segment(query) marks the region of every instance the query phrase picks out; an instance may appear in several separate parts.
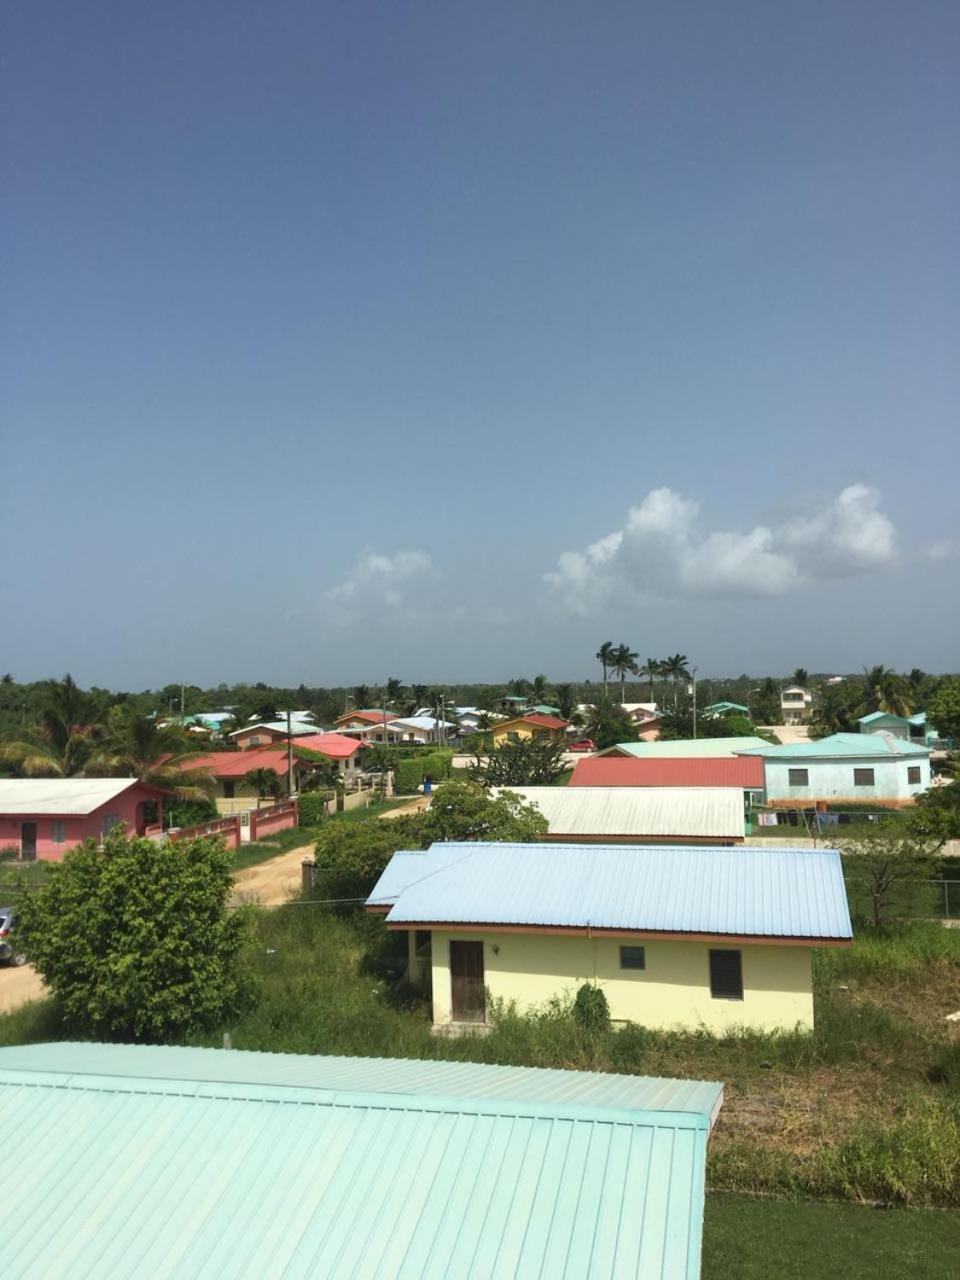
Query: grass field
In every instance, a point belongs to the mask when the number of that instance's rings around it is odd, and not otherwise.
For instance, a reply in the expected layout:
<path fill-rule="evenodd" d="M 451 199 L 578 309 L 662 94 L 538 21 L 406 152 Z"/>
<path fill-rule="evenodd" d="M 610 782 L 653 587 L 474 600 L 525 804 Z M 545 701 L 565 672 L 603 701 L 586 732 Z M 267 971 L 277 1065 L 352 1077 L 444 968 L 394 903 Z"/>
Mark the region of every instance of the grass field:
<path fill-rule="evenodd" d="M 899 1280 L 946 1280 L 960 1272 L 960 1211 L 877 1210 L 859 1206 L 760 1199 L 721 1194 L 708 1196 L 704 1223 L 703 1280 L 860 1280 L 895 1277 Z"/>

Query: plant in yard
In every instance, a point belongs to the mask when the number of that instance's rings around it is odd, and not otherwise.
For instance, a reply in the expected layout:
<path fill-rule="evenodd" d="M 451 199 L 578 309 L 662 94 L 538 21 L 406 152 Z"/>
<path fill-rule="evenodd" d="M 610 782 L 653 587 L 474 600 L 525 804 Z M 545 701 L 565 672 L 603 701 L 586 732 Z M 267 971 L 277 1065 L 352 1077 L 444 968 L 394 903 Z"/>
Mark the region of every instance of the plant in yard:
<path fill-rule="evenodd" d="M 942 682 L 930 699 L 927 708 L 928 720 L 941 736 L 953 739 L 955 744 L 960 743 L 960 679 L 953 678 Z"/>
<path fill-rule="evenodd" d="M 578 989 L 572 1008 L 573 1017 L 582 1030 L 591 1036 L 598 1036 L 609 1032 L 612 1027 L 608 1002 L 602 988 L 590 983 L 584 983 Z"/>
<path fill-rule="evenodd" d="M 467 766 L 468 776 L 472 781 L 490 786 L 548 785 L 554 783 L 566 767 L 562 759 L 565 749 L 564 742 L 553 742 L 543 737 L 531 737 L 513 742 L 508 741 L 491 750 L 478 749 L 474 762 Z"/>
<path fill-rule="evenodd" d="M 636 724 L 618 703 L 606 699 L 597 703 L 590 714 L 586 728 L 586 735 L 594 741 L 597 747 L 601 750 L 621 742 L 637 740 Z"/>
<path fill-rule="evenodd" d="M 960 839 L 960 782 L 954 782 L 932 788 L 918 797 L 915 806 L 907 815 L 907 825 L 912 835 L 920 840 L 932 842 L 938 851 L 949 841 Z"/>
<path fill-rule="evenodd" d="M 257 805 L 259 809 L 262 800 L 266 798 L 278 799 L 283 794 L 280 779 L 275 769 L 260 767 L 249 771 L 245 774 L 243 780 L 255 790 L 257 795 Z"/>
<path fill-rule="evenodd" d="M 555 686 L 556 702 L 562 718 L 569 721 L 576 708 L 576 702 L 572 685 L 568 683 L 562 683 Z"/>
<path fill-rule="evenodd" d="M 353 701 L 356 709 L 367 709 L 370 699 L 370 692 L 368 686 L 362 685 L 353 688 Z"/>
<path fill-rule="evenodd" d="M 471 782 L 452 782 L 444 784 L 435 794 L 429 809 L 419 817 L 418 834 L 424 848 L 435 841 L 497 841 L 524 842 L 536 840 L 547 833 L 547 822 L 538 809 L 509 792 L 503 792 L 493 800 L 481 785 Z"/>
<path fill-rule="evenodd" d="M 648 657 L 643 666 L 639 669 L 637 674 L 644 678 L 649 680 L 649 701 L 654 702 L 654 680 L 663 676 L 664 672 L 664 663 L 659 659 Z"/>
<path fill-rule="evenodd" d="M 200 756 L 195 744 L 176 726 L 160 726 L 156 719 L 133 713 L 125 706 L 119 705 L 109 711 L 103 739 L 91 754 L 84 772 L 90 776 L 133 776 L 150 785 L 170 790 L 181 800 L 200 801 L 208 798 L 215 783 L 208 772 L 194 767 Z"/>
<path fill-rule="evenodd" d="M 809 683 L 809 674 L 806 668 L 798 667 L 794 671 L 791 677 L 791 683 L 801 687 L 806 687 Z"/>
<path fill-rule="evenodd" d="M 856 726 L 853 711 L 856 694 L 854 687 L 841 685 L 823 687 L 814 704 L 811 719 L 811 736 L 815 738 L 830 736 L 836 733 L 855 731 Z"/>
<path fill-rule="evenodd" d="M 39 890 L 22 894 L 17 909 L 17 942 L 61 1004 L 65 1014 L 84 1036 L 164 1042 L 198 1030 L 211 1029 L 244 1011 L 252 994 L 243 954 L 248 938 L 248 915 L 225 909 L 233 887 L 230 856 L 219 839 L 209 838 L 159 845 L 147 839 L 108 835 L 101 850 L 92 839 L 67 853 Z"/>
<path fill-rule="evenodd" d="M 864 675 L 861 699 L 854 712 L 856 718 L 875 712 L 883 712 L 903 717 L 910 716 L 912 709 L 910 690 L 903 678 L 891 669 L 878 664 L 870 669 L 864 668 Z"/>
<path fill-rule="evenodd" d="M 844 871 L 853 914 L 858 914 L 857 906 L 862 904 L 874 926 L 878 928 L 896 918 L 905 918 L 915 911 L 923 898 L 932 896 L 929 882 L 934 868 L 934 845 L 917 838 L 901 822 L 891 821 L 871 828 L 865 835 L 836 841 L 843 855 Z"/>

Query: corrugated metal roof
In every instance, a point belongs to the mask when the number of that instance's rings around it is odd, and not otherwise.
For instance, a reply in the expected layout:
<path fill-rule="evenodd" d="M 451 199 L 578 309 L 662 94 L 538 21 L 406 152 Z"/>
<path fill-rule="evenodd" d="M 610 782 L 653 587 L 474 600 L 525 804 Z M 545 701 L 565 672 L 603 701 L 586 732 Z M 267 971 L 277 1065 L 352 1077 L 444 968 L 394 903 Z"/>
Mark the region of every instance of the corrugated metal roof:
<path fill-rule="evenodd" d="M 764 740 L 755 736 L 734 736 L 721 738 L 700 738 L 693 740 L 676 740 L 645 742 L 628 742 L 620 743 L 600 754 L 622 753 L 640 758 L 717 757 L 732 756 L 738 752 L 751 748 L 769 746 Z"/>
<path fill-rule="evenodd" d="M 730 787 L 744 789 L 762 789 L 764 782 L 762 758 L 750 756 L 722 758 L 672 758 L 642 759 L 611 756 L 597 756 L 582 759 L 576 763 L 568 785 L 574 787 Z"/>
<path fill-rule="evenodd" d="M 215 752 L 199 756 L 189 762 L 188 771 L 206 771 L 216 778 L 241 778 L 248 772 L 261 768 L 272 769 L 281 777 L 287 774 L 287 752 L 286 745 L 276 745 L 257 748 L 244 751 L 229 751 Z"/>
<path fill-rule="evenodd" d="M 327 733 L 317 732 L 317 733 L 299 737 L 294 746 L 319 753 L 333 759 L 350 757 L 360 749 L 360 745 L 355 739 L 339 733 L 333 732 Z"/>
<path fill-rule="evenodd" d="M 534 786 L 506 788 L 539 808 L 547 820 L 550 835 L 560 837 L 595 837 L 743 839 L 745 830 L 742 793 L 731 787 L 651 787 L 647 788 Z"/>
<path fill-rule="evenodd" d="M 768 744 L 750 753 L 773 759 L 801 757 L 806 758 L 855 758 L 867 756 L 929 756 L 930 749 L 923 745 L 911 743 L 892 734 L 880 731 L 875 733 L 838 733 L 819 740 L 772 746 Z"/>
<path fill-rule="evenodd" d="M 568 721 L 546 714 L 526 713 L 495 723 L 492 727 L 498 730 L 505 728 L 514 723 L 526 723 L 545 728 L 558 730 L 567 728 Z"/>
<path fill-rule="evenodd" d="M 287 724 L 285 719 L 274 721 L 260 721 L 249 724 L 238 730 L 231 732 L 228 736 L 233 737 L 245 735 L 263 729 L 276 733 L 287 735 Z M 313 722 L 295 718 L 291 718 L 290 730 L 292 736 L 322 733 L 321 727 Z"/>
<path fill-rule="evenodd" d="M 528 1097 L 470 1096 L 484 1069 L 471 1065 L 308 1059 L 289 1069 L 309 1080 L 276 1085 L 274 1056 L 184 1049 L 60 1045 L 0 1051 L 0 1113 L 18 1165 L 3 1194 L 5 1277 L 179 1277 L 364 1277 L 368 1278 L 582 1276 L 699 1276 L 706 1139 L 721 1087 L 695 1084 L 684 1110 L 636 1109 L 624 1104 L 632 1084 L 599 1101 L 577 1072 L 539 1072 Z M 569 1088 L 575 1100 L 544 1100 L 543 1093 Z M 444 1087 L 440 1096 L 426 1092 L 431 1078 Z"/>
<path fill-rule="evenodd" d="M 386 919 L 390 924 L 494 924 L 708 934 L 725 936 L 848 939 L 852 934 L 839 854 L 834 850 L 746 847 L 453 843 L 431 848 L 436 860 L 424 864 L 425 874 L 402 887 Z"/>
<path fill-rule="evenodd" d="M 0 814 L 48 814 L 87 815 L 139 782 L 136 778 L 81 778 L 60 778 L 0 779 Z"/>

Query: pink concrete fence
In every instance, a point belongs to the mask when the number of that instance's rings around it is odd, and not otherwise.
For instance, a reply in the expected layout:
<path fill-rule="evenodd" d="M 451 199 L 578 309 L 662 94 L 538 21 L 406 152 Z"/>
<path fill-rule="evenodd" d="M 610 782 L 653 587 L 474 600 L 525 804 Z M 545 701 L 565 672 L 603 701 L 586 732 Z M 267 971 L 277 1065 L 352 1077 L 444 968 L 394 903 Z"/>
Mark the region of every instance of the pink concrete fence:
<path fill-rule="evenodd" d="M 223 819 L 176 830 L 168 832 L 168 838 L 173 841 L 177 841 L 205 836 L 218 835 L 223 839 L 228 848 L 237 849 L 241 840 L 239 816 L 232 816 Z"/>
<path fill-rule="evenodd" d="M 296 800 L 289 800 L 264 809 L 250 811 L 250 837 L 252 841 L 298 825 L 298 806 Z"/>

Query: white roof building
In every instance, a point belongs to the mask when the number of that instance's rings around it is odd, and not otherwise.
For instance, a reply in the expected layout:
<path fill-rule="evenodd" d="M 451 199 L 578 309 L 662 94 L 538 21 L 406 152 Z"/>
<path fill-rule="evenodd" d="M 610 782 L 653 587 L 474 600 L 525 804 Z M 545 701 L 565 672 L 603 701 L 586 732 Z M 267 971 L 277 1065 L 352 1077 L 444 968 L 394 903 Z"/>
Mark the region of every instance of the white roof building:
<path fill-rule="evenodd" d="M 581 842 L 728 842 L 742 842 L 745 834 L 743 798 L 740 789 L 725 787 L 590 787 L 530 786 L 497 789 L 496 794 L 508 790 L 540 809 L 548 823 L 548 839 Z"/>
<path fill-rule="evenodd" d="M 79 778 L 30 778 L 0 779 L 0 814 L 55 815 L 89 815 L 140 781 L 133 777 Z"/>

